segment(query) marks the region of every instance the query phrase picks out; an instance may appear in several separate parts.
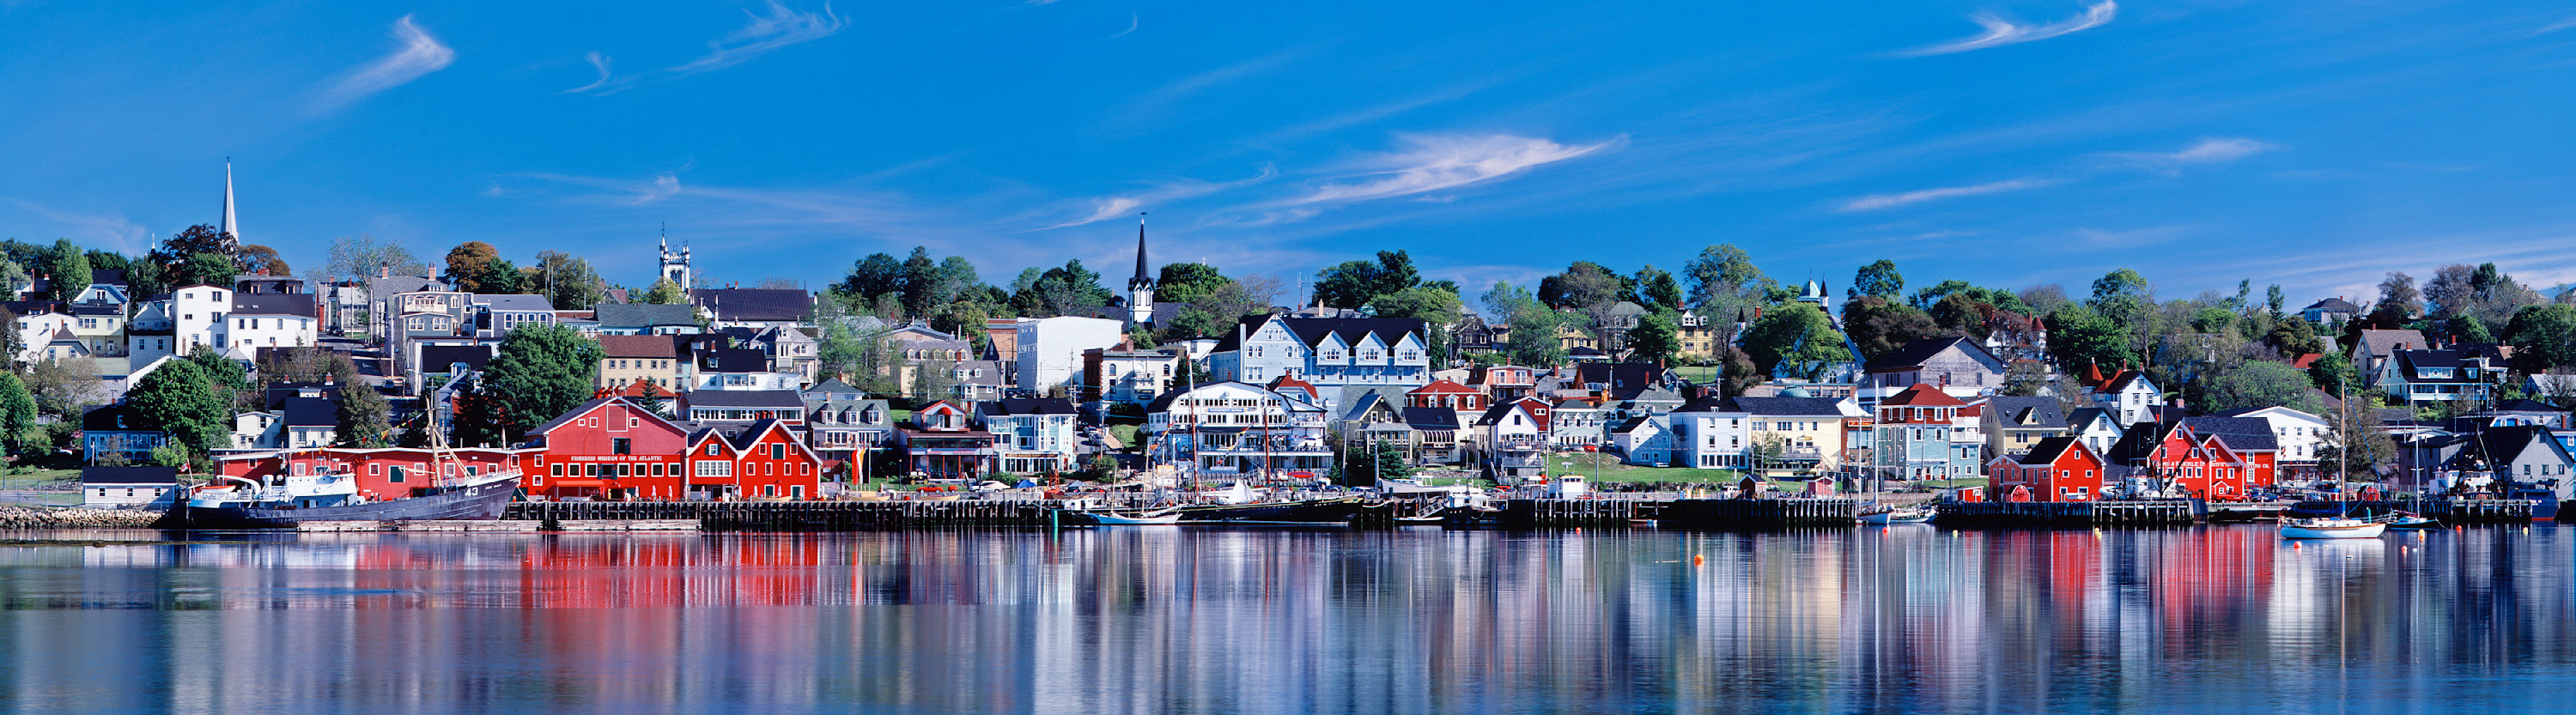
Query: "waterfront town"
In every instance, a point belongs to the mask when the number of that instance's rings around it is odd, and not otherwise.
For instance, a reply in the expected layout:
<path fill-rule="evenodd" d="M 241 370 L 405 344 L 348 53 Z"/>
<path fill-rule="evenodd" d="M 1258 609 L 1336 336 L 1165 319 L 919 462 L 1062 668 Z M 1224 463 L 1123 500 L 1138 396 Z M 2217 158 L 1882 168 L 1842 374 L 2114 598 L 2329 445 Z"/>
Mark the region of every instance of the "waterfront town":
<path fill-rule="evenodd" d="M 517 265 L 497 246 L 469 241 L 432 264 L 385 240 L 340 238 L 327 257 L 285 256 L 236 233 L 229 171 L 222 215 L 134 257 L 60 242 L 5 244 L 11 375 L 0 382 L 0 417 L 17 467 L 74 469 L 90 506 L 167 506 L 193 484 L 311 474 L 352 474 L 363 499 L 397 499 L 423 483 L 434 443 L 456 446 L 446 476 L 517 469 L 519 499 L 538 502 L 814 501 L 915 492 L 1052 489 L 1071 482 L 1172 487 L 1232 483 L 1328 488 L 1431 483 L 1570 495 L 1553 483 L 1589 479 L 1596 490 L 1718 488 L 1743 496 L 1931 491 L 1974 502 L 2079 502 L 2151 498 L 2235 502 L 2319 494 L 2529 499 L 2546 515 L 2569 496 L 2576 443 L 2576 290 L 2526 288 L 2496 264 L 2427 266 L 2428 280 L 2390 272 L 2375 296 L 2293 296 L 2249 282 L 2188 298 L 2156 295 L 2147 276 L 2116 269 L 2088 286 L 1993 287 L 1907 279 L 1892 260 L 1857 266 L 1848 284 L 1772 280 L 1742 248 L 1714 245 L 1694 257 L 1597 256 L 1680 268 L 1617 268 L 1583 259 L 1535 284 L 1476 288 L 1423 279 L 1402 250 L 1325 267 L 1298 287 L 1163 259 L 1140 220 L 1131 272 L 1066 262 L 993 285 L 964 257 L 866 255 L 830 287 L 718 282 L 697 272 L 688 242 L 638 236 L 636 250 L 659 252 L 654 276 L 601 276 L 581 257 L 545 250 Z"/>

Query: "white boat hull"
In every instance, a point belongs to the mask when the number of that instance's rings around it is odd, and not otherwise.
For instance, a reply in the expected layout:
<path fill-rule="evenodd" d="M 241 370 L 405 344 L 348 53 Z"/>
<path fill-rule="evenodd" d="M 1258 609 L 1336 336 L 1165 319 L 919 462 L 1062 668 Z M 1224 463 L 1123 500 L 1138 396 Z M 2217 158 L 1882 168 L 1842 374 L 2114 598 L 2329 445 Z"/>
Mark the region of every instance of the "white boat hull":
<path fill-rule="evenodd" d="M 1103 513 L 1094 513 L 1090 515 L 1101 525 L 1170 525 L 1179 523 L 1180 516 L 1176 513 L 1156 516 L 1146 515 L 1136 515 L 1132 516 Z"/>
<path fill-rule="evenodd" d="M 2280 535 L 2287 539 L 2361 539 L 2376 538 L 2382 535 L 2388 526 L 2386 523 L 2370 522 L 2369 523 L 2326 525 L 2289 523 L 2280 527 Z"/>

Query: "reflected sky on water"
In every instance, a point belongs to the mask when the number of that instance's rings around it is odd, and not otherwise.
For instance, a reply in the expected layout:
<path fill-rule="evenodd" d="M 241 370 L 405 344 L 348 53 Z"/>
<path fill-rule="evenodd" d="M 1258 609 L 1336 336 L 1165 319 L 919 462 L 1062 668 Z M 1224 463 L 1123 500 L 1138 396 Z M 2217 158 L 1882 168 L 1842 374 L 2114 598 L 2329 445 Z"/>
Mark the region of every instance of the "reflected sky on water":
<path fill-rule="evenodd" d="M 582 534 L 319 534 L 250 537 L 240 542 L 0 547 L 0 709 L 45 713 L 556 712 L 1224 713 L 1999 712 L 2386 712 L 2567 710 L 2576 667 L 2569 540 L 2550 526 L 2445 531 L 2355 542 L 2286 543 L 2258 525 L 2161 531 L 1954 531 L 1902 526 L 1772 534 L 1259 531 L 1152 527 L 1061 532 L 914 532 L 808 535 Z"/>

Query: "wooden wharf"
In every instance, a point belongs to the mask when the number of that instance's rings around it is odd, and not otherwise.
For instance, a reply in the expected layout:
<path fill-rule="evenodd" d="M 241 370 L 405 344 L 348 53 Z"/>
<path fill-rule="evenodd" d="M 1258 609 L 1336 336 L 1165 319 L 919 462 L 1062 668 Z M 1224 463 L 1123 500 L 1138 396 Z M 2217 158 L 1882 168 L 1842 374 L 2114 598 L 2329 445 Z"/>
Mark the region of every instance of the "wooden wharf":
<path fill-rule="evenodd" d="M 1789 499 L 1683 499 L 1662 503 L 1655 518 L 1658 528 L 1707 531 L 1762 530 L 1802 527 L 1830 527 L 1855 525 L 1863 501 L 1844 498 L 1793 498 Z"/>
<path fill-rule="evenodd" d="M 2147 500 L 2141 501 L 2069 502 L 1946 502 L 1935 505 L 1935 523 L 1948 526 L 2187 526 L 2194 522 L 2193 506 L 2186 500 Z"/>

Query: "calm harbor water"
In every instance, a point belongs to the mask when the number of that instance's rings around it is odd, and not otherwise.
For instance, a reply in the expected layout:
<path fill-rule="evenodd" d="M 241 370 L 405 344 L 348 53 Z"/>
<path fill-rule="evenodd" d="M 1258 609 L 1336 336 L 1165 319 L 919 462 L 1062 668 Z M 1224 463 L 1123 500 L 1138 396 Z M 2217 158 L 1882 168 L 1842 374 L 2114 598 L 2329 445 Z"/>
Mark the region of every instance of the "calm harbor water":
<path fill-rule="evenodd" d="M 2567 537 L 2552 526 L 2452 530 L 2351 543 L 2287 544 L 2256 526 L 2150 531 L 1954 531 L 1907 526 L 1775 534 L 1252 531 L 1160 527 L 1043 533 L 920 532 L 810 535 L 314 534 L 232 542 L 0 547 L 0 709 L 49 713 L 514 713 L 883 712 L 887 713 L 2342 712 L 2515 712 L 2576 710 L 2576 580 Z"/>

